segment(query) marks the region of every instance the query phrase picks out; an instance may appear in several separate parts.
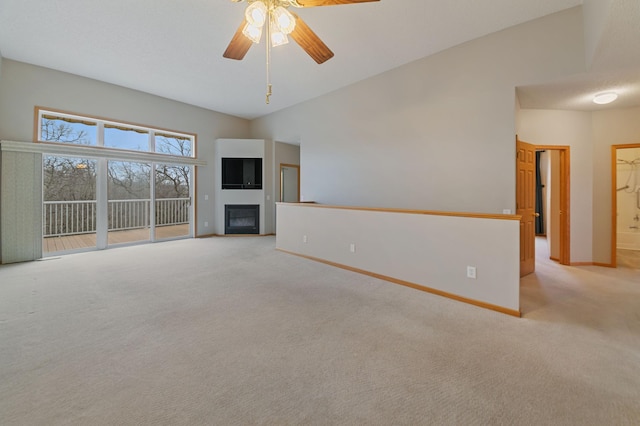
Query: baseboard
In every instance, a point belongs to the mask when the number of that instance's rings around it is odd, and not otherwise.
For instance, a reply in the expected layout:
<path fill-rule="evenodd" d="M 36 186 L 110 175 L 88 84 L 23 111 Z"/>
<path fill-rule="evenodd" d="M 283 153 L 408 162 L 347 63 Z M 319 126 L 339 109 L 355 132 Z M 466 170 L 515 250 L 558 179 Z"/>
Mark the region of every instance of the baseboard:
<path fill-rule="evenodd" d="M 571 262 L 569 266 L 594 266 L 594 263 L 592 262 Z"/>
<path fill-rule="evenodd" d="M 276 250 L 289 254 L 315 261 L 336 267 L 365 275 L 415 289 L 465 303 L 513 316 L 520 318 L 522 313 L 518 310 L 514 310 L 488 303 L 467 298 L 450 293 L 391 277 L 364 270 L 337 263 L 326 260 L 281 249 Z"/>
<path fill-rule="evenodd" d="M 554 257 L 550 256 L 549 259 L 556 262 L 560 262 L 559 258 Z"/>
<path fill-rule="evenodd" d="M 232 238 L 241 237 L 239 238 L 246 237 L 262 237 L 273 236 L 276 234 L 212 234 L 207 237 L 210 237 Z"/>
<path fill-rule="evenodd" d="M 616 266 L 610 263 L 593 262 L 593 265 L 596 266 L 612 268 L 615 268 Z"/>

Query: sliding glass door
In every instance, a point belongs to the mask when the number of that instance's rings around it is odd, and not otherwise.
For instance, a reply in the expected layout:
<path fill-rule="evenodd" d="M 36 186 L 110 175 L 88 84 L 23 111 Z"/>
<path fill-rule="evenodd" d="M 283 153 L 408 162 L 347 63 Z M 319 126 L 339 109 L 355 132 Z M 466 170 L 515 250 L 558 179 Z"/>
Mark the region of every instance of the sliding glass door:
<path fill-rule="evenodd" d="M 96 248 L 97 199 L 96 194 L 96 160 L 83 158 L 79 158 L 45 155 L 43 159 L 43 250 L 45 254 L 57 252 L 91 248 Z"/>
<path fill-rule="evenodd" d="M 108 232 L 108 245 L 138 242 L 151 240 L 150 218 L 152 209 L 150 180 L 151 164 L 122 161 L 115 161 L 109 160 L 107 170 L 107 202 Z"/>
<path fill-rule="evenodd" d="M 162 239 L 182 237 L 191 235 L 191 166 L 164 164 L 156 164 L 155 169 L 155 235 L 156 239 Z"/>
<path fill-rule="evenodd" d="M 192 166 L 167 163 L 163 164 L 105 159 L 93 159 L 44 155 L 43 160 L 43 251 L 45 255 L 117 245 L 189 237 L 193 234 L 192 215 Z"/>

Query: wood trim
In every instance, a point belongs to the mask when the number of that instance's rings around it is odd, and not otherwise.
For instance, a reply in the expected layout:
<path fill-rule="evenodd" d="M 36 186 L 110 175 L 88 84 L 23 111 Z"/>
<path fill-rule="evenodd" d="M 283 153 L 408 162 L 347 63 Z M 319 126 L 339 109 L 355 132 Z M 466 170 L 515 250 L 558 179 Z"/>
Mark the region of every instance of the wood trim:
<path fill-rule="evenodd" d="M 166 163 L 203 166 L 207 164 L 207 161 L 197 159 L 192 157 L 179 157 L 145 151 L 136 151 L 120 150 L 101 147 L 79 145 L 60 143 L 38 143 L 1 140 L 1 150 L 6 151 L 35 153 L 92 158 L 102 158 L 135 161 Z"/>
<path fill-rule="evenodd" d="M 205 234 L 203 235 L 195 236 L 193 237 L 199 239 L 202 238 L 209 238 L 217 236 L 216 234 Z"/>
<path fill-rule="evenodd" d="M 555 257 L 550 256 L 549 259 L 553 261 L 558 262 L 560 261 L 560 259 Z"/>
<path fill-rule="evenodd" d="M 640 143 L 633 143 L 631 144 L 619 144 L 611 146 L 611 224 L 611 235 L 610 258 L 610 264 L 599 264 L 602 266 L 617 268 L 617 254 L 616 256 L 617 248 L 617 149 L 636 148 L 640 148 Z"/>
<path fill-rule="evenodd" d="M 453 212 L 407 209 L 389 208 L 381 208 L 349 206 L 340 206 L 319 204 L 315 202 L 291 203 L 278 202 L 275 204 L 289 205 L 303 207 L 325 208 L 346 210 L 365 211 L 386 212 L 395 213 L 446 216 L 473 218 L 493 219 L 504 220 L 511 220 L 520 221 L 520 215 L 498 214 L 477 213 Z"/>
<path fill-rule="evenodd" d="M 570 266 L 592 266 L 595 264 L 592 262 L 571 262 Z"/>
<path fill-rule="evenodd" d="M 617 266 L 615 265 L 605 263 L 597 262 L 593 262 L 593 265 L 596 266 L 603 267 L 614 268 Z"/>
<path fill-rule="evenodd" d="M 279 168 L 280 173 L 279 174 L 279 179 L 280 183 L 279 187 L 280 189 L 279 194 L 280 192 L 279 200 L 277 201 L 281 202 L 283 194 L 282 191 L 283 187 L 282 176 L 282 168 L 285 167 L 296 168 L 297 170 L 297 198 L 300 202 L 300 165 L 290 164 L 284 163 L 280 163 Z"/>
<path fill-rule="evenodd" d="M 570 199 L 570 147 L 562 147 L 560 154 L 560 206 L 561 210 L 564 214 L 560 223 L 561 243 L 560 263 L 567 265 L 571 262 L 570 240 L 571 222 Z"/>
<path fill-rule="evenodd" d="M 193 233 L 192 237 L 196 237 L 198 229 L 198 199 L 197 195 L 198 181 L 197 174 L 198 176 L 198 167 L 193 165 L 192 169 L 193 173 L 191 178 L 193 187 L 192 191 L 193 193 Z"/>
<path fill-rule="evenodd" d="M 570 194 L 570 145 L 535 145 L 536 150 L 554 150 L 559 151 L 560 157 L 560 209 L 561 213 L 560 224 L 560 257 L 557 259 L 550 258 L 564 265 L 572 265 L 571 260 L 570 239 L 571 229 Z"/>
<path fill-rule="evenodd" d="M 349 266 L 314 257 L 276 248 L 276 250 L 289 254 L 315 261 L 368 276 L 415 289 L 465 303 L 520 318 L 522 313 L 518 310 L 514 310 L 484 302 L 467 298 L 443 291 L 402 280 Z"/>
<path fill-rule="evenodd" d="M 612 144 L 611 149 L 611 207 L 610 215 L 611 219 L 610 255 L 610 263 L 614 268 L 617 267 L 617 257 L 616 253 L 617 249 L 617 190 L 616 186 L 617 182 L 617 146 Z"/>

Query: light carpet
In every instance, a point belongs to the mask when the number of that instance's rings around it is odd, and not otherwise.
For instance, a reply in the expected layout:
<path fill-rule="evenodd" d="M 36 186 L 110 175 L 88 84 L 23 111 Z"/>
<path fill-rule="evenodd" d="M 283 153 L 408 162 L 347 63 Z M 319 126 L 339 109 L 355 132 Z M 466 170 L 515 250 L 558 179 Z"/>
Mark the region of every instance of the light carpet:
<path fill-rule="evenodd" d="M 5 425 L 329 425 L 500 424 L 537 425 L 640 425 L 640 270 L 562 266 L 540 259 L 537 272 L 521 281 L 523 319 L 515 318 L 276 251 L 274 237 L 192 239 L 69 255 L 54 259 L 0 267 L 0 424 Z"/>

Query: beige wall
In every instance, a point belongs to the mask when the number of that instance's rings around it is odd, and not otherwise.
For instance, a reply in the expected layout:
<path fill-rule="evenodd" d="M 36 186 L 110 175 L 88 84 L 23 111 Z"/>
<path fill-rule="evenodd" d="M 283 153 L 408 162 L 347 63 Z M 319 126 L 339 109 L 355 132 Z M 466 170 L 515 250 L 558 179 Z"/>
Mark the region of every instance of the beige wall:
<path fill-rule="evenodd" d="M 212 164 L 214 157 L 214 140 L 221 137 L 240 138 L 248 137 L 249 121 L 144 93 L 94 80 L 10 60 L 2 59 L 2 78 L 0 82 L 0 139 L 19 141 L 32 141 L 34 136 L 34 106 L 40 106 L 156 127 L 198 134 L 197 148 L 198 157 Z M 213 166 L 204 166 L 197 169 L 197 202 L 198 234 L 205 234 L 203 222 L 213 223 L 213 198 L 205 201 L 203 194 L 213 194 Z"/>
<path fill-rule="evenodd" d="M 536 145 L 565 145 L 570 147 L 570 220 L 571 238 L 570 242 L 571 262 L 592 262 L 593 221 L 592 216 L 593 197 L 590 189 L 593 184 L 593 145 L 591 133 L 591 112 L 564 111 L 558 110 L 533 110 L 521 109 L 518 114 L 518 134 L 521 140 Z"/>
<path fill-rule="evenodd" d="M 507 219 L 495 219 L 379 211 L 368 211 L 295 204 L 279 203 L 276 210 L 279 218 L 276 239 L 277 248 L 415 284 L 514 311 L 519 311 L 519 221 L 512 216 Z M 468 278 L 467 266 L 476 267 L 476 278 Z"/>
<path fill-rule="evenodd" d="M 584 71 L 584 52 L 581 8 L 576 8 L 492 34 L 414 62 L 315 99 L 252 121 L 251 125 L 252 137 L 300 143 L 302 171 L 301 194 L 304 199 L 333 204 L 502 213 L 503 209 L 515 209 L 515 86 L 544 82 L 557 77 Z"/>
<path fill-rule="evenodd" d="M 270 220 L 271 228 L 271 232 L 275 233 L 276 229 L 276 207 L 274 203 L 280 201 L 280 164 L 289 164 L 300 165 L 300 147 L 301 146 L 277 141 L 273 143 L 273 156 L 274 160 L 273 165 L 273 196 L 270 204 L 267 203 L 270 214 L 266 220 Z"/>
<path fill-rule="evenodd" d="M 612 175 L 611 164 L 611 146 L 616 145 L 640 143 L 640 106 L 635 108 L 617 109 L 594 112 L 593 117 L 594 162 L 593 209 L 594 261 L 602 263 L 611 263 L 611 220 L 612 208 L 611 179 Z"/>
<path fill-rule="evenodd" d="M 570 145 L 571 151 L 571 262 L 591 261 L 606 264 L 611 263 L 611 184 L 611 145 L 640 143 L 640 107 L 623 109 L 614 109 L 592 112 L 549 110 L 520 110 L 518 114 L 518 133 L 522 139 L 528 142 L 541 145 Z"/>

